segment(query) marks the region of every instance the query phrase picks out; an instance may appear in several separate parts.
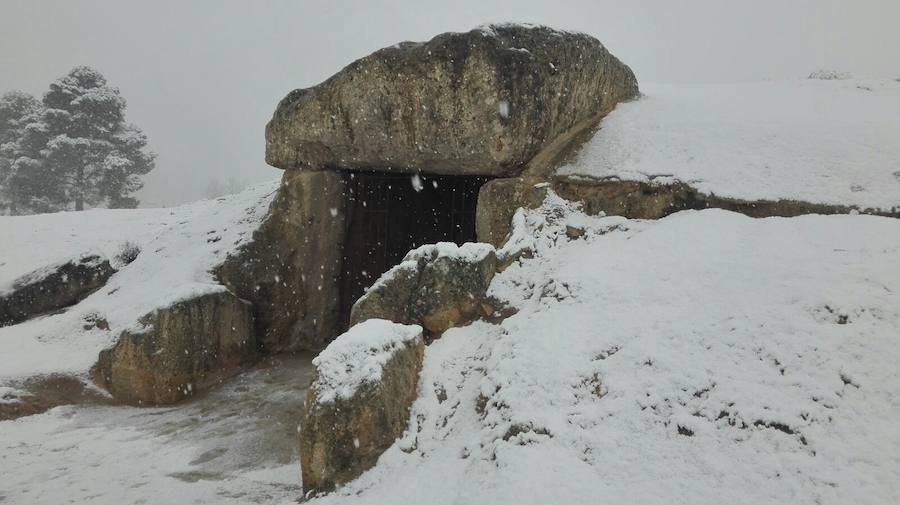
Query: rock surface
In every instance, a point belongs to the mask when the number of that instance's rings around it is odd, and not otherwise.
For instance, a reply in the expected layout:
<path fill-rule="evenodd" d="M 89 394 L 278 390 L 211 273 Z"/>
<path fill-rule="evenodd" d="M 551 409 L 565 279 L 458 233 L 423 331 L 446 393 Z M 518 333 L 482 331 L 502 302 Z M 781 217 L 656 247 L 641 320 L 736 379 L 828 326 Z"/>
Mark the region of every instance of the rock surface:
<path fill-rule="evenodd" d="M 228 259 L 217 271 L 218 279 L 241 298 L 252 301 L 256 332 L 262 350 L 269 353 L 282 351 L 321 350 L 337 332 L 339 315 L 339 287 L 346 201 L 344 180 L 342 174 L 331 172 L 304 172 L 288 171 L 263 223 L 254 233 L 253 240 Z"/>
<path fill-rule="evenodd" d="M 717 208 L 733 211 L 752 217 L 791 217 L 808 214 L 848 214 L 855 210 L 850 206 L 820 204 L 791 200 L 764 200 L 750 201 L 705 194 L 684 183 L 666 183 L 580 178 L 560 176 L 541 182 L 540 178 L 528 177 L 495 179 L 485 184 L 479 194 L 476 216 L 476 231 L 479 241 L 499 247 L 504 243 L 509 233 L 512 218 L 518 208 L 535 209 L 543 203 L 549 189 L 565 199 L 579 204 L 587 215 L 614 215 L 634 219 L 659 219 L 679 211 Z M 872 211 L 872 214 L 900 218 L 900 212 Z"/>
<path fill-rule="evenodd" d="M 492 316 L 497 307 L 487 296 L 487 290 L 497 269 L 497 257 L 493 247 L 487 244 L 469 243 L 460 246 L 450 243 L 441 243 L 434 245 L 427 245 L 410 252 L 401 263 L 387 272 L 354 304 L 351 314 L 351 325 L 370 319 L 385 319 L 400 323 L 421 325 L 430 336 L 437 335 L 452 327 L 459 326 L 476 319 Z"/>
<path fill-rule="evenodd" d="M 90 254 L 61 264 L 39 270 L 26 275 L 16 281 L 9 292 L 0 295 L 0 326 L 16 324 L 35 316 L 74 305 L 94 291 L 104 285 L 109 277 L 115 272 L 108 260 L 98 255 Z"/>
<path fill-rule="evenodd" d="M 375 464 L 379 456 L 401 436 L 408 425 L 409 409 L 416 397 L 419 372 L 422 366 L 425 348 L 421 327 L 402 325 L 382 320 L 370 320 L 356 326 L 336 339 L 312 363 L 317 366 L 312 385 L 307 396 L 305 414 L 301 423 L 299 437 L 303 486 L 305 493 L 328 491 L 355 478 Z"/>
<path fill-rule="evenodd" d="M 462 33 L 444 33 L 425 43 L 404 42 L 378 51 L 351 64 L 326 81 L 312 88 L 294 90 L 282 100 L 266 130 L 266 162 L 282 169 L 313 168 L 418 171 L 441 174 L 500 176 L 516 175 L 541 150 L 562 135 L 595 122 L 619 102 L 638 96 L 638 86 L 632 71 L 612 55 L 594 37 L 537 26 L 493 25 Z"/>
<path fill-rule="evenodd" d="M 237 371 L 257 358 L 257 348 L 253 328 L 253 320 L 249 304 L 225 290 L 201 295 L 152 312 L 141 319 L 143 331 L 134 330 L 123 332 L 114 346 L 101 352 L 97 363 L 90 373 L 94 381 L 106 389 L 118 400 L 142 404 L 170 404 L 183 399 Z"/>

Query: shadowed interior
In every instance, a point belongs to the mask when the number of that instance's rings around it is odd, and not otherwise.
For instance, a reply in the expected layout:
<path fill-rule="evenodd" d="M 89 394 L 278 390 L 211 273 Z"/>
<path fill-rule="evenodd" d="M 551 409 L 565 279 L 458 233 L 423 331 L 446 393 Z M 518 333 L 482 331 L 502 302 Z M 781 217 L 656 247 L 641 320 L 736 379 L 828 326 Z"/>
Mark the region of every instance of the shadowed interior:
<path fill-rule="evenodd" d="M 390 174 L 371 172 L 347 172 L 348 203 L 347 208 L 347 235 L 344 245 L 341 287 L 341 320 L 344 328 L 348 326 L 352 305 L 379 276 L 402 260 L 409 251 L 421 245 L 445 241 L 459 244 L 475 241 L 475 213 L 479 188 L 489 179 L 484 177 L 464 176 L 437 176 L 421 174 Z"/>

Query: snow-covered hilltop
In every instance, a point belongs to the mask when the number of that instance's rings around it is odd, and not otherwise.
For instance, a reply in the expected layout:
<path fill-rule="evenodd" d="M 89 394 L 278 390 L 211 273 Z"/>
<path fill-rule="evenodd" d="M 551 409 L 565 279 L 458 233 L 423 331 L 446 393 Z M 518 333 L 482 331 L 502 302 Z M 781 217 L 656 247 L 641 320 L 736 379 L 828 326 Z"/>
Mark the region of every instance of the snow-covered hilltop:
<path fill-rule="evenodd" d="M 682 181 L 704 193 L 745 200 L 791 200 L 883 210 L 900 209 L 900 79 L 807 79 L 803 80 L 730 84 L 641 84 L 641 99 L 621 104 L 601 123 L 600 128 L 572 163 L 560 168 L 558 174 L 664 183 Z"/>

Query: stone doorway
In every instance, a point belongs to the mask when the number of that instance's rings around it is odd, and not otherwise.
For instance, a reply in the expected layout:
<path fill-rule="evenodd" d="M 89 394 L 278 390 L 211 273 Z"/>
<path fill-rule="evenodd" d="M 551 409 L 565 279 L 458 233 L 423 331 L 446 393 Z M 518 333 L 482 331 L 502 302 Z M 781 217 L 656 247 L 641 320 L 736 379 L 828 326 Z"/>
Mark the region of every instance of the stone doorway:
<path fill-rule="evenodd" d="M 422 245 L 444 241 L 459 244 L 476 241 L 475 215 L 479 189 L 489 178 L 470 176 L 441 176 L 421 174 L 387 174 L 379 172 L 346 172 L 345 177 L 347 185 L 346 227 L 347 233 L 344 245 L 341 285 L 340 318 L 341 330 L 348 327 L 352 305 L 379 276 L 402 260 L 408 251 Z"/>

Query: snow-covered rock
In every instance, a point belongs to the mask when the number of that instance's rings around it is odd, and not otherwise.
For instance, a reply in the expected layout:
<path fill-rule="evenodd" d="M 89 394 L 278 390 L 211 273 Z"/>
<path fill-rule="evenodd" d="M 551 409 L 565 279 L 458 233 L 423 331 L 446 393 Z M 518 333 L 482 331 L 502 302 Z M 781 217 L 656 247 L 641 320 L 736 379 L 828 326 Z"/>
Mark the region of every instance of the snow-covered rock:
<path fill-rule="evenodd" d="M 458 246 L 453 243 L 444 242 L 436 244 L 422 246 L 408 253 L 402 262 L 387 272 L 354 304 L 351 315 L 351 325 L 369 319 L 386 319 L 400 323 L 421 325 L 430 335 L 438 335 L 449 328 L 461 325 L 475 319 L 491 316 L 496 310 L 495 303 L 488 299 L 486 293 L 497 268 L 497 257 L 492 246 L 480 243 L 468 243 Z"/>
<path fill-rule="evenodd" d="M 76 303 L 104 284 L 115 271 L 111 266 L 109 260 L 98 254 L 86 254 L 59 264 L 46 266 L 17 279 L 6 292 L 0 292 L 0 326 L 15 324 L 41 314 L 67 307 Z"/>
<path fill-rule="evenodd" d="M 316 371 L 307 397 L 305 413 L 300 427 L 300 449 L 303 486 L 306 492 L 327 491 L 356 477 L 375 464 L 379 456 L 401 436 L 407 425 L 410 404 L 414 401 L 425 347 L 421 327 L 376 319 L 371 319 L 354 326 L 336 339 L 313 361 Z"/>

